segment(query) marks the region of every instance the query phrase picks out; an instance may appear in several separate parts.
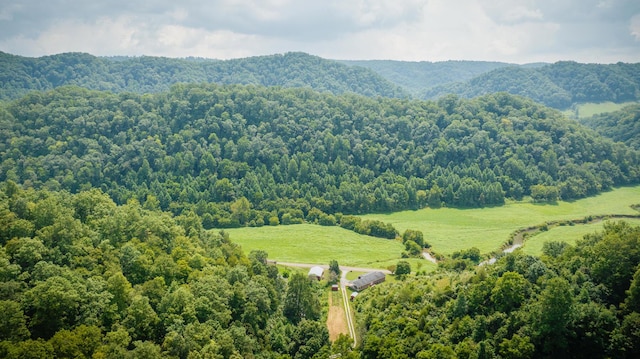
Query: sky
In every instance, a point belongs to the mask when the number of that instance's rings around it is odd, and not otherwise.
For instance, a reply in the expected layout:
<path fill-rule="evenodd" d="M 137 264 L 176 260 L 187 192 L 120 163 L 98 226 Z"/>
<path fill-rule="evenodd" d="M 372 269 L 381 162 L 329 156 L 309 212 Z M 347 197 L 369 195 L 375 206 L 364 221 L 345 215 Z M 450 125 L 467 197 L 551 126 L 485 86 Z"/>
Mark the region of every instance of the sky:
<path fill-rule="evenodd" d="M 300 51 L 325 58 L 358 60 L 381 59 L 412 61 L 478 60 L 516 63 L 551 62 L 566 60 L 594 63 L 640 62 L 640 0 L 206 0 L 0 0 L 0 51 L 23 56 L 35 57 L 66 52 L 84 52 L 99 56 L 135 56 L 196 57 L 226 59 Z"/>

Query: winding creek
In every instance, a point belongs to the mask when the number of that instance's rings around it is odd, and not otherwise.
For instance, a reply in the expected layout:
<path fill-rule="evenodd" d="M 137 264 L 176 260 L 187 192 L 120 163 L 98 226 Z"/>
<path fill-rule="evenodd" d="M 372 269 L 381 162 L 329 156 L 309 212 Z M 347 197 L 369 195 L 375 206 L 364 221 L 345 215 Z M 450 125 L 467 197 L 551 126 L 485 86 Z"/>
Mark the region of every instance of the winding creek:
<path fill-rule="evenodd" d="M 559 221 L 551 221 L 540 225 L 523 228 L 515 231 L 512 235 L 507 245 L 503 248 L 502 253 L 510 253 L 523 246 L 526 239 L 555 227 L 563 225 L 583 225 L 601 222 L 605 220 L 616 219 L 640 219 L 640 215 L 628 215 L 613 214 L 609 215 L 588 216 L 582 219 Z M 481 265 L 492 264 L 496 262 L 497 258 L 498 257 L 494 256 L 487 260 L 478 264 Z M 639 208 L 632 207 L 637 210 Z"/>

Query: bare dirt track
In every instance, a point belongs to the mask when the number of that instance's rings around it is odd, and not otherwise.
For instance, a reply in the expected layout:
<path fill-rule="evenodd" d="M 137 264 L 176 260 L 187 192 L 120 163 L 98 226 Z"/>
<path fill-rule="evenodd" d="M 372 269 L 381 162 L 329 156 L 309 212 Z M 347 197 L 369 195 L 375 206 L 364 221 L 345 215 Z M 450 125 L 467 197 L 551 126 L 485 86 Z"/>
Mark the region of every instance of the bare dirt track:
<path fill-rule="evenodd" d="M 327 321 L 327 325 L 329 333 L 330 340 L 335 341 L 341 333 L 342 334 L 348 335 L 350 334 L 347 326 L 346 317 L 342 303 L 340 298 L 338 292 L 331 292 L 329 295 L 329 309 Z"/>

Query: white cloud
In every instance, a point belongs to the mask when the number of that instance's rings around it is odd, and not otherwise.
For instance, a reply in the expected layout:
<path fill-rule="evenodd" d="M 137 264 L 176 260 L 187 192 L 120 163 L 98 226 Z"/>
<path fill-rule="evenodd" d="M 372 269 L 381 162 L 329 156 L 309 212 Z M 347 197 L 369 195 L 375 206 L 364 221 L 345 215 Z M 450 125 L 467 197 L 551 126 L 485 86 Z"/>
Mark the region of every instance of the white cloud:
<path fill-rule="evenodd" d="M 166 0 L 113 0 L 107 3 L 78 0 L 21 0 L 18 5 L 0 6 L 0 51 L 32 56 L 70 51 L 81 51 L 99 55 L 157 55 L 177 57 L 196 56 L 219 58 L 242 57 L 292 51 L 303 51 L 329 58 L 429 60 L 468 59 L 509 61 L 513 62 L 554 61 L 561 59 L 590 60 L 599 62 L 640 61 L 638 42 L 640 38 L 640 0 L 349 0 L 301 1 L 285 0 L 185 0 L 178 2 Z"/>
<path fill-rule="evenodd" d="M 14 4 L 5 4 L 1 7 L 0 8 L 0 20 L 10 21 L 13 20 L 16 13 L 19 12 L 22 7 L 22 5 L 17 3 L 12 3 Z"/>
<path fill-rule="evenodd" d="M 254 55 L 253 51 L 257 51 L 264 46 L 266 40 L 256 35 L 249 35 L 239 34 L 227 31 L 209 31 L 202 29 L 196 29 L 173 25 L 162 27 L 157 33 L 158 39 L 157 45 L 153 48 L 149 54 L 155 54 L 176 57 L 184 57 L 187 52 L 191 56 L 224 59 L 246 57 Z M 238 47 L 237 44 L 244 44 L 245 46 Z"/>
<path fill-rule="evenodd" d="M 82 22 L 71 20 L 60 22 L 47 29 L 34 38 L 21 35 L 11 38 L 0 40 L 0 48 L 18 49 L 20 54 L 35 56 L 65 52 L 86 52 L 99 55 L 114 54 L 132 54 L 132 50 L 139 46 L 142 39 L 138 37 L 141 31 L 133 17 L 122 17 L 117 19 L 99 18 L 94 24 L 87 24 Z"/>
<path fill-rule="evenodd" d="M 630 28 L 630 34 L 634 37 L 636 41 L 640 41 L 640 14 L 637 14 L 631 18 L 630 23 L 629 30 Z"/>
<path fill-rule="evenodd" d="M 534 0 L 520 0 L 516 1 L 508 0 L 480 0 L 479 3 L 484 12 L 493 20 L 498 23 L 514 24 L 525 21 L 539 21 L 543 20 L 543 13 Z"/>

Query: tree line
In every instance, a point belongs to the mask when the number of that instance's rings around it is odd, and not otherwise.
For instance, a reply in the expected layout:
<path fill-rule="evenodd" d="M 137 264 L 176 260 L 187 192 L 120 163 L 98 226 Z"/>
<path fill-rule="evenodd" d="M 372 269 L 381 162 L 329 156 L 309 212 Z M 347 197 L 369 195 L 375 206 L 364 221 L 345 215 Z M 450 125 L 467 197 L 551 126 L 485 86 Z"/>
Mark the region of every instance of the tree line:
<path fill-rule="evenodd" d="M 77 192 L 97 187 L 121 205 L 133 198 L 150 207 L 170 211 L 177 216 L 189 210 L 201 217 L 205 228 L 289 224 L 303 221 L 332 223 L 337 216 L 444 206 L 480 207 L 504 204 L 505 199 L 534 195 L 537 200 L 567 200 L 593 195 L 617 185 L 637 183 L 640 178 L 640 156 L 637 151 L 602 137 L 563 117 L 560 113 L 523 98 L 501 93 L 468 100 L 449 95 L 436 102 L 401 99 L 370 98 L 353 95 L 336 96 L 307 89 L 206 85 L 177 85 L 167 92 L 143 95 L 92 91 L 75 87 L 63 87 L 52 91 L 31 93 L 20 99 L 0 105 L 0 181 L 10 180 L 28 187 Z"/>

